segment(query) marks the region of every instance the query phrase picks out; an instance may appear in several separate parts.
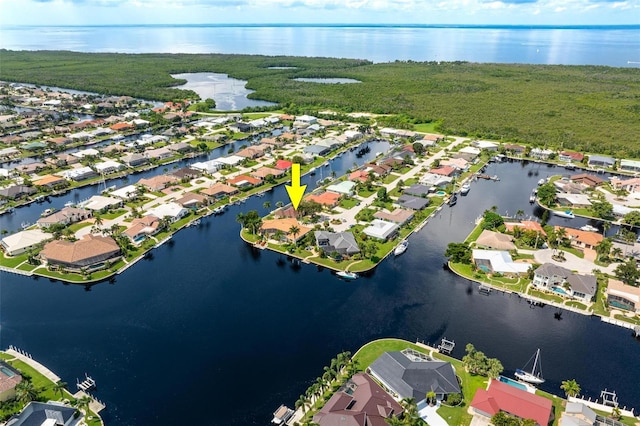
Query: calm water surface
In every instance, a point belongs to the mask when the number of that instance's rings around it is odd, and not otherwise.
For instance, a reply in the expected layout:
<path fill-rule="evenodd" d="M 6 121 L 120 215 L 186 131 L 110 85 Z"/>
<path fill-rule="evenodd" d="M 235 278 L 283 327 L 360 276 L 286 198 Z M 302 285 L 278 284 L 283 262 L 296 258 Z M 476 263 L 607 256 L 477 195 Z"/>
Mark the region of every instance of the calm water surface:
<path fill-rule="evenodd" d="M 417 26 L 244 26 L 186 25 L 161 26 L 80 26 L 62 27 L 4 26 L 0 39 L 0 48 L 19 50 L 39 50 L 48 49 L 90 52 L 123 52 L 132 53 L 155 52 L 178 53 L 225 53 L 337 57 L 367 59 L 377 62 L 388 62 L 398 60 L 431 61 L 455 61 L 582 65 L 586 64 L 622 67 L 639 65 L 630 62 L 640 62 L 640 41 L 637 26 L 624 27 L 544 28 L 518 27 L 447 27 Z"/>
<path fill-rule="evenodd" d="M 443 270 L 443 251 L 449 241 L 461 241 L 473 226 L 474 219 L 484 209 L 496 205 L 501 213 L 522 209 L 529 215 L 536 214 L 527 199 L 538 179 L 561 171 L 544 166 L 515 163 L 489 166 L 488 173 L 500 175 L 501 182 L 478 181 L 453 209 L 446 207 L 423 230 L 411 237 L 409 249 L 402 257 L 385 260 L 373 273 L 354 282 L 342 282 L 329 272 L 308 264 L 297 267 L 278 254 L 254 250 L 239 240 L 235 215 L 255 208 L 264 213 L 263 202 L 287 199 L 283 187 L 234 207 L 222 216 L 206 218 L 201 226 L 176 233 L 171 243 L 153 251 L 152 259 L 138 263 L 111 283 L 97 284 L 87 291 L 82 287 L 2 273 L 0 308 L 0 347 L 14 344 L 27 350 L 71 384 L 86 371 L 98 381 L 97 396 L 110 406 L 105 413 L 106 424 L 129 425 L 266 425 L 280 402 L 292 404 L 338 351 L 355 349 L 371 339 L 391 336 L 436 343 L 443 335 L 458 342 L 453 355 L 462 357 L 467 341 L 503 362 L 508 374 L 522 366 L 539 346 L 542 351 L 543 372 L 547 380 L 542 389 L 558 393 L 561 380 L 576 378 L 586 395 L 595 397 L 603 387 L 616 390 L 623 405 L 640 407 L 640 343 L 632 338 L 630 331 L 601 323 L 598 319 L 565 312 L 561 321 L 554 320 L 554 310 L 548 307 L 532 309 L 518 297 L 498 294 L 480 296 L 469 282 Z M 340 173 L 354 161 L 344 156 L 330 167 Z M 570 223 L 566 219 L 554 218 L 556 224 Z M 577 218 L 570 224 L 580 226 L 584 223 Z"/>

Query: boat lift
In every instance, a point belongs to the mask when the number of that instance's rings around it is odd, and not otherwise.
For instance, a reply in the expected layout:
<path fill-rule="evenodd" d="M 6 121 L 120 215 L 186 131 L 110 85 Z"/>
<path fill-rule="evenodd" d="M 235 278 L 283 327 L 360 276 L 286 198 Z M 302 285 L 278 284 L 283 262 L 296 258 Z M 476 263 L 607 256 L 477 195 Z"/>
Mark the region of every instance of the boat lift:
<path fill-rule="evenodd" d="M 604 405 L 609 406 L 618 407 L 618 400 L 617 395 L 615 391 L 607 391 L 607 389 L 601 391 L 600 396 L 602 399 Z"/>
<path fill-rule="evenodd" d="M 441 342 L 438 346 L 437 348 L 439 352 L 448 355 L 452 352 L 455 347 L 455 342 L 452 340 L 447 340 L 446 338 L 442 338 Z"/>
<path fill-rule="evenodd" d="M 86 379 L 81 382 L 77 379 L 77 383 L 76 384 L 78 389 L 86 392 L 86 391 L 97 388 L 96 387 L 96 383 L 94 379 L 93 379 L 85 373 L 85 378 Z"/>

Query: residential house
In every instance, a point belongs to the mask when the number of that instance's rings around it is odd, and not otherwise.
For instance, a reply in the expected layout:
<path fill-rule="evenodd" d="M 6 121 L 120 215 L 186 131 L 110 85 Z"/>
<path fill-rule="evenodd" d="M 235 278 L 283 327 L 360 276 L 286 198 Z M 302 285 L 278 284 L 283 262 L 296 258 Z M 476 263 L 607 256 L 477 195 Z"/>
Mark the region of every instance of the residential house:
<path fill-rule="evenodd" d="M 124 168 L 124 165 L 116 161 L 111 160 L 107 160 L 102 162 L 94 164 L 93 166 L 99 174 L 108 174 L 116 172 Z"/>
<path fill-rule="evenodd" d="M 453 181 L 452 177 L 443 176 L 436 174 L 429 173 L 425 173 L 420 179 L 420 183 L 429 187 L 430 187 L 430 191 L 435 191 L 436 188 L 443 188 L 449 185 Z"/>
<path fill-rule="evenodd" d="M 135 127 L 134 125 L 127 122 L 120 122 L 122 123 L 117 123 L 110 126 L 108 127 L 111 129 L 115 131 L 122 132 L 134 129 Z"/>
<path fill-rule="evenodd" d="M 327 146 L 313 145 L 307 145 L 303 150 L 304 153 L 307 154 L 314 156 L 323 156 L 330 152 L 330 148 L 326 147 Z"/>
<path fill-rule="evenodd" d="M 574 175 L 570 177 L 571 181 L 583 184 L 588 186 L 594 188 L 600 185 L 606 181 L 592 174 L 583 173 L 581 174 Z"/>
<path fill-rule="evenodd" d="M 565 162 L 578 162 L 578 163 L 582 162 L 584 158 L 584 154 L 578 152 L 570 151 L 562 151 L 559 155 L 559 160 Z"/>
<path fill-rule="evenodd" d="M 404 208 L 409 209 L 416 211 L 421 210 L 425 208 L 430 204 L 430 200 L 427 198 L 417 197 L 405 194 L 402 194 L 394 203 L 399 206 Z"/>
<path fill-rule="evenodd" d="M 566 405 L 565 410 L 562 414 L 561 418 L 559 419 L 558 426 L 600 426 L 601 424 L 596 413 L 591 408 L 584 404 L 579 402 L 567 402 Z"/>
<path fill-rule="evenodd" d="M 305 201 L 312 201 L 327 207 L 332 208 L 338 205 L 341 196 L 342 195 L 331 191 L 326 191 L 321 193 L 312 193 L 305 197 Z"/>
<path fill-rule="evenodd" d="M 14 256 L 24 253 L 36 247 L 45 241 L 53 238 L 52 234 L 44 232 L 39 229 L 31 229 L 18 232 L 14 234 L 7 236 L 0 240 L 0 244 L 7 255 Z"/>
<path fill-rule="evenodd" d="M 444 400 L 450 394 L 459 394 L 461 391 L 453 365 L 447 361 L 434 360 L 428 357 L 407 356 L 404 352 L 386 352 L 379 356 L 370 366 L 368 370 L 370 374 L 386 387 L 397 399 L 412 398 L 419 403 L 425 400 L 428 392 L 435 392 L 437 400 Z"/>
<path fill-rule="evenodd" d="M 439 142 L 443 142 L 445 139 L 444 135 L 427 133 L 423 136 L 423 140 L 429 142 L 437 143 Z"/>
<path fill-rule="evenodd" d="M 521 419 L 530 419 L 534 420 L 537 426 L 545 426 L 550 425 L 554 418 L 553 409 L 553 404 L 551 400 L 528 392 L 509 384 L 504 383 L 498 380 L 490 379 L 487 390 L 483 389 L 477 390 L 470 405 L 470 411 L 474 416 L 479 418 L 478 424 L 484 424 L 490 420 L 492 416 L 501 411 Z"/>
<path fill-rule="evenodd" d="M 476 240 L 476 246 L 499 250 L 517 250 L 516 246 L 513 241 L 513 236 L 501 233 L 488 230 L 483 230 Z"/>
<path fill-rule="evenodd" d="M 555 291 L 562 294 L 589 302 L 595 296 L 597 288 L 596 276 L 590 275 L 578 275 L 563 267 L 550 263 L 546 263 L 535 269 L 532 284 L 537 287 Z"/>
<path fill-rule="evenodd" d="M 429 173 L 438 175 L 442 176 L 451 177 L 457 174 L 458 174 L 458 170 L 454 167 L 450 166 L 443 166 L 436 168 L 432 168 L 429 172 Z"/>
<path fill-rule="evenodd" d="M 308 233 L 312 231 L 312 229 L 303 225 L 294 218 L 283 218 L 277 219 L 264 220 L 260 228 L 260 232 L 271 238 L 273 238 L 276 233 L 282 233 L 283 239 L 289 242 L 296 242 L 303 238 Z M 290 232 L 294 227 L 299 229 L 295 235 Z"/>
<path fill-rule="evenodd" d="M 39 179 L 33 181 L 34 186 L 44 186 L 52 188 L 58 185 L 63 185 L 67 183 L 65 178 L 49 174 L 40 177 Z"/>
<path fill-rule="evenodd" d="M 263 182 L 261 179 L 246 175 L 239 175 L 235 177 L 227 180 L 227 183 L 233 186 L 240 188 L 259 185 Z"/>
<path fill-rule="evenodd" d="M 99 151 L 93 148 L 89 148 L 87 149 L 86 149 L 71 153 L 71 155 L 72 155 L 78 158 L 92 157 L 96 157 L 100 155 Z"/>
<path fill-rule="evenodd" d="M 521 145 L 515 144 L 503 144 L 505 151 L 509 152 L 516 155 L 522 155 L 526 151 L 526 147 Z"/>
<path fill-rule="evenodd" d="M 236 155 L 247 159 L 255 159 L 264 156 L 265 152 L 265 150 L 260 148 L 256 146 L 250 146 L 248 147 L 243 149 L 237 152 Z"/>
<path fill-rule="evenodd" d="M 122 233 L 131 240 L 132 243 L 138 245 L 148 237 L 156 234 L 160 229 L 160 219 L 153 215 L 147 215 L 141 218 L 134 218 L 130 226 Z"/>
<path fill-rule="evenodd" d="M 202 172 L 198 170 L 188 167 L 182 167 L 182 168 L 174 170 L 168 173 L 168 175 L 176 177 L 182 181 L 186 181 L 202 176 Z"/>
<path fill-rule="evenodd" d="M 548 159 L 554 154 L 553 150 L 537 148 L 533 148 L 530 152 L 530 157 L 539 159 L 544 160 Z"/>
<path fill-rule="evenodd" d="M 216 199 L 225 197 L 226 196 L 230 196 L 235 194 L 239 192 L 239 190 L 232 186 L 221 183 L 217 183 L 207 188 L 201 190 L 200 193 Z"/>
<path fill-rule="evenodd" d="M 287 172 L 284 170 L 276 169 L 268 167 L 261 167 L 251 172 L 250 171 L 250 176 L 259 179 L 265 179 L 269 176 L 279 177 L 285 174 Z"/>
<path fill-rule="evenodd" d="M 606 293 L 607 297 L 607 301 L 610 307 L 618 309 L 621 309 L 640 314 L 640 288 L 638 287 L 632 286 L 625 284 L 621 281 L 609 278 Z"/>
<path fill-rule="evenodd" d="M 621 159 L 619 169 L 624 171 L 633 172 L 640 172 L 640 161 L 624 159 Z"/>
<path fill-rule="evenodd" d="M 82 167 L 83 166 L 77 165 L 81 167 L 75 167 L 61 172 L 60 171 L 60 175 L 66 179 L 76 181 L 76 182 L 84 180 L 95 177 L 98 175 L 91 167 L 87 166 Z"/>
<path fill-rule="evenodd" d="M 621 189 L 626 191 L 631 194 L 633 193 L 640 192 L 640 178 L 622 179 L 618 177 L 612 177 L 610 181 L 612 186 L 617 190 Z"/>
<path fill-rule="evenodd" d="M 91 210 L 100 212 L 105 211 L 111 208 L 115 208 L 123 206 L 123 200 L 119 198 L 108 197 L 100 195 L 94 195 L 84 202 L 80 203 L 80 207 Z"/>
<path fill-rule="evenodd" d="M 430 187 L 425 185 L 419 184 L 415 184 L 403 190 L 403 194 L 406 194 L 418 197 L 425 197 L 430 191 Z"/>
<path fill-rule="evenodd" d="M 327 191 L 334 192 L 343 195 L 350 196 L 354 194 L 355 186 L 356 188 L 356 183 L 346 180 L 338 183 L 327 186 Z"/>
<path fill-rule="evenodd" d="M 514 262 L 508 251 L 492 250 L 482 250 L 474 249 L 472 252 L 472 258 L 475 265 L 480 269 L 487 273 L 499 273 L 504 275 L 517 276 L 526 274 L 531 267 L 531 264 L 519 262 Z"/>
<path fill-rule="evenodd" d="M 562 206 L 569 206 L 575 208 L 589 208 L 592 204 L 590 200 L 588 195 L 584 194 L 562 193 L 558 193 L 556 197 L 558 204 Z"/>
<path fill-rule="evenodd" d="M 440 161 L 440 165 L 443 166 L 448 166 L 453 167 L 461 171 L 466 171 L 469 167 L 469 162 L 466 160 L 462 158 L 453 158 L 451 159 L 445 159 Z"/>
<path fill-rule="evenodd" d="M 235 132 L 246 133 L 251 131 L 252 129 L 250 125 L 246 123 L 240 122 L 236 122 L 228 126 L 230 130 L 231 130 Z"/>
<path fill-rule="evenodd" d="M 36 223 L 38 227 L 45 228 L 56 224 L 69 225 L 92 217 L 92 212 L 88 210 L 71 207 L 64 207 L 63 209 L 45 217 L 38 219 Z"/>
<path fill-rule="evenodd" d="M 313 417 L 313 422 L 321 426 L 357 426 L 387 426 L 387 419 L 400 416 L 403 411 L 402 406 L 388 394 L 369 376 L 363 373 L 357 373 L 350 378 L 345 385 L 336 392 Z"/>
<path fill-rule="evenodd" d="M 289 170 L 292 166 L 293 163 L 290 161 L 280 159 L 276 161 L 274 168 L 278 169 L 279 170 L 285 170 L 283 171 Z"/>
<path fill-rule="evenodd" d="M 362 232 L 368 236 L 372 238 L 384 241 L 394 237 L 399 232 L 399 227 L 397 224 L 383 220 L 378 219 L 374 219 L 368 227 L 364 228 Z"/>
<path fill-rule="evenodd" d="M 29 186 L 23 185 L 14 185 L 4 188 L 0 188 L 0 197 L 3 197 L 14 200 L 18 199 L 22 197 L 30 195 L 38 191 L 34 188 Z"/>
<path fill-rule="evenodd" d="M 414 216 L 414 211 L 410 210 L 398 208 L 391 212 L 387 212 L 383 210 L 378 211 L 373 214 L 374 218 L 386 221 L 395 223 L 401 226 L 411 221 Z"/>
<path fill-rule="evenodd" d="M 542 236 L 546 236 L 546 233 L 539 222 L 531 221 L 522 221 L 518 222 L 505 222 L 506 231 L 513 232 L 515 228 L 520 228 L 524 230 L 533 231 L 538 233 Z"/>
<path fill-rule="evenodd" d="M 316 123 L 317 123 L 317 118 L 313 116 L 307 115 L 302 115 L 300 116 L 296 116 L 295 119 L 295 124 L 300 124 L 300 123 L 304 124 L 309 125 Z"/>
<path fill-rule="evenodd" d="M 165 159 L 170 158 L 175 154 L 165 146 L 160 148 L 145 150 L 144 155 L 150 160 L 161 160 Z"/>
<path fill-rule="evenodd" d="M 35 173 L 47 167 L 46 163 L 40 162 L 32 162 L 34 163 L 25 164 L 17 166 L 15 169 L 22 173 L 29 174 Z"/>
<path fill-rule="evenodd" d="M 179 179 L 174 176 L 164 175 L 158 175 L 153 177 L 140 179 L 137 184 L 146 187 L 150 191 L 160 191 L 164 189 L 169 186 L 179 183 Z"/>
<path fill-rule="evenodd" d="M 385 128 L 380 129 L 380 134 L 383 136 L 388 137 L 411 138 L 415 137 L 416 133 L 415 132 L 403 129 L 399 129 L 389 128 L 385 127 Z"/>
<path fill-rule="evenodd" d="M 615 159 L 611 157 L 605 156 L 594 155 L 590 155 L 588 161 L 588 165 L 591 166 L 607 167 L 611 167 L 615 165 Z"/>
<path fill-rule="evenodd" d="M 499 144 L 494 142 L 481 140 L 477 140 L 472 142 L 473 146 L 478 148 L 481 150 L 495 151 L 499 148 Z"/>
<path fill-rule="evenodd" d="M 144 213 L 147 216 L 151 215 L 157 217 L 161 219 L 167 218 L 172 223 L 176 222 L 189 214 L 189 210 L 176 202 L 167 202 L 169 203 L 164 203 L 150 209 Z"/>
<path fill-rule="evenodd" d="M 351 232 L 340 232 L 316 231 L 314 233 L 317 246 L 326 254 L 329 255 L 335 252 L 343 256 L 351 256 L 360 252 L 360 250 L 355 238 Z"/>
<path fill-rule="evenodd" d="M 21 151 L 18 149 L 14 147 L 7 147 L 9 148 L 0 149 L 0 158 L 4 160 L 11 159 L 20 155 Z"/>
<path fill-rule="evenodd" d="M 137 197 L 140 193 L 145 191 L 144 188 L 140 188 L 135 185 L 127 185 L 127 186 L 111 191 L 110 195 L 114 197 L 120 198 L 126 201 L 131 200 Z"/>
<path fill-rule="evenodd" d="M 106 261 L 114 261 L 121 256 L 120 247 L 113 238 L 106 236 L 100 236 L 91 234 L 87 234 L 81 239 L 74 242 L 63 240 L 55 240 L 46 244 L 39 255 L 41 259 L 49 265 L 56 265 L 65 268 L 78 270 L 83 268 L 96 269 L 103 268 Z"/>
<path fill-rule="evenodd" d="M 367 182 L 369 174 L 367 171 L 363 170 L 357 170 L 355 171 L 350 173 L 348 177 L 349 180 L 352 181 Z"/>
<path fill-rule="evenodd" d="M 141 154 L 137 153 L 130 153 L 132 154 L 123 155 L 125 156 L 121 157 L 121 161 L 125 164 L 130 167 L 135 167 L 146 163 L 149 161 L 148 158 Z"/>
<path fill-rule="evenodd" d="M 84 415 L 75 408 L 56 401 L 50 401 L 46 403 L 31 401 L 20 413 L 11 417 L 5 425 L 9 426 L 79 426 L 85 424 Z"/>
<path fill-rule="evenodd" d="M 183 196 L 175 201 L 177 203 L 181 205 L 186 208 L 197 209 L 208 204 L 208 199 L 206 196 L 191 192 L 186 192 Z"/>
<path fill-rule="evenodd" d="M 567 228 L 556 226 L 555 229 L 556 232 L 561 229 L 565 229 L 564 230 L 566 237 L 570 239 L 572 246 L 582 249 L 590 249 L 594 250 L 603 239 L 604 237 L 600 233 L 588 231 L 584 231 L 576 229 L 571 228 Z"/>
<path fill-rule="evenodd" d="M 22 377 L 19 371 L 5 361 L 0 360 L 0 403 L 16 397 L 15 387 L 22 381 Z"/>

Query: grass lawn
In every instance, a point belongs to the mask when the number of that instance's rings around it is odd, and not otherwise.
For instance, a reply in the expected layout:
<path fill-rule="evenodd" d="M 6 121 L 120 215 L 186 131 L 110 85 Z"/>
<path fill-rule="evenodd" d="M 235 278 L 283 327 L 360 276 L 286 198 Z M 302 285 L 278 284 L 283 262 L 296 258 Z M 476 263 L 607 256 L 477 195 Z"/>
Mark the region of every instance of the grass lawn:
<path fill-rule="evenodd" d="M 6 360 L 14 358 L 12 355 L 2 352 L 0 352 L 0 359 L 5 360 Z"/>
<path fill-rule="evenodd" d="M 566 306 L 568 306 L 576 308 L 583 310 L 586 310 L 587 308 L 588 307 L 584 304 L 577 301 L 570 301 L 566 303 Z"/>
<path fill-rule="evenodd" d="M 616 319 L 627 322 L 633 324 L 640 325 L 640 318 L 639 318 L 636 316 L 632 318 L 630 318 L 624 315 L 620 314 L 616 314 L 615 316 L 614 314 L 615 320 Z"/>
<path fill-rule="evenodd" d="M 605 316 L 609 316 L 609 311 L 607 302 L 606 291 L 606 283 L 603 287 L 603 282 L 607 283 L 606 280 L 602 280 L 598 279 L 598 290 L 596 294 L 596 299 L 594 304 L 592 305 L 593 313 L 599 315 Z"/>
<path fill-rule="evenodd" d="M 28 259 L 28 254 L 25 253 L 17 256 L 11 257 L 5 257 L 4 252 L 0 258 L 0 265 L 8 267 L 15 268 L 15 267 Z"/>
<path fill-rule="evenodd" d="M 387 175 L 386 175 L 383 180 L 384 185 L 385 184 L 388 184 L 393 182 L 399 178 L 401 176 L 392 173 Z"/>
<path fill-rule="evenodd" d="M 236 132 L 234 134 L 233 132 L 232 139 L 235 140 L 239 140 L 246 139 L 249 135 L 248 133 Z"/>
<path fill-rule="evenodd" d="M 366 198 L 376 193 L 376 190 L 371 190 L 363 189 L 359 191 L 358 194 L 361 197 Z"/>
<path fill-rule="evenodd" d="M 464 242 L 468 243 L 475 242 L 482 232 L 483 231 L 482 224 L 483 223 L 479 223 L 472 231 L 465 240 Z"/>
<path fill-rule="evenodd" d="M 561 303 L 565 300 L 562 297 L 553 295 L 531 288 L 528 290 L 528 294 L 542 299 L 551 301 L 559 303 Z"/>
<path fill-rule="evenodd" d="M 126 213 L 128 211 L 124 209 L 119 209 L 114 212 L 105 213 L 100 216 L 102 219 L 111 220 L 112 220 Z"/>
<path fill-rule="evenodd" d="M 438 133 L 435 128 L 439 123 L 436 121 L 432 121 L 434 122 L 415 124 L 414 126 L 414 130 L 418 132 L 427 133 Z"/>
<path fill-rule="evenodd" d="M 79 222 L 69 225 L 68 228 L 69 229 L 74 233 L 83 228 L 88 227 L 93 225 L 93 223 L 89 222 L 81 221 L 83 222 Z"/>
<path fill-rule="evenodd" d="M 584 257 L 584 253 L 581 251 L 572 247 L 567 247 L 563 246 L 558 249 L 560 250 L 569 253 L 570 253 L 578 257 L 578 258 L 583 259 Z"/>
<path fill-rule="evenodd" d="M 360 202 L 359 200 L 351 198 L 352 199 L 341 199 L 339 203 L 339 206 L 347 210 L 352 208 L 359 204 Z"/>

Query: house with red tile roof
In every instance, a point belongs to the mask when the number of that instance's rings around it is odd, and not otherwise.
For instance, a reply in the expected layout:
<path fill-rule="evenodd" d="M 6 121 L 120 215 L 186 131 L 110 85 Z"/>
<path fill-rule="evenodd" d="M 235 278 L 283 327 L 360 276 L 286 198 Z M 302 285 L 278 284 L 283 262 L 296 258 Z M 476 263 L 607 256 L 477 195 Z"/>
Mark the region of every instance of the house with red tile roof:
<path fill-rule="evenodd" d="M 259 147 L 255 146 L 251 146 L 241 150 L 236 153 L 235 155 L 245 158 L 253 159 L 261 157 L 265 154 L 265 150 Z"/>
<path fill-rule="evenodd" d="M 288 170 L 291 168 L 293 163 L 290 161 L 280 159 L 276 161 L 275 168 L 281 170 Z"/>
<path fill-rule="evenodd" d="M 531 231 L 539 232 L 541 236 L 546 236 L 546 233 L 539 222 L 531 221 L 523 221 L 519 222 L 504 222 L 507 231 L 512 232 L 516 227 Z"/>
<path fill-rule="evenodd" d="M 239 175 L 226 181 L 227 183 L 233 186 L 240 187 L 254 186 L 262 183 L 261 179 L 253 177 L 246 175 Z"/>
<path fill-rule="evenodd" d="M 303 225 L 294 218 L 282 218 L 278 219 L 264 220 L 260 228 L 261 232 L 271 237 L 277 232 L 279 231 L 283 233 L 283 238 L 290 242 L 297 242 L 313 229 Z M 297 227 L 299 231 L 295 236 L 289 232 L 293 227 Z"/>
<path fill-rule="evenodd" d="M 113 238 L 110 237 L 87 234 L 81 240 L 73 242 L 62 240 L 55 240 L 46 244 L 40 254 L 41 258 L 50 265 L 57 265 L 65 268 L 76 269 L 101 267 L 107 260 L 112 261 L 120 257 L 120 248 Z"/>
<path fill-rule="evenodd" d="M 214 198 L 221 198 L 227 196 L 233 195 L 239 192 L 238 189 L 232 186 L 221 183 L 216 183 L 208 188 L 201 190 L 200 193 Z"/>
<path fill-rule="evenodd" d="M 572 246 L 583 249 L 595 249 L 604 238 L 600 233 L 596 232 L 586 231 L 570 228 L 556 226 L 554 227 L 556 232 L 561 229 L 564 229 L 567 238 L 569 238 Z"/>
<path fill-rule="evenodd" d="M 572 161 L 577 162 L 582 162 L 584 158 L 584 154 L 578 152 L 568 151 L 562 151 L 559 155 L 559 160 L 561 161 L 572 162 Z"/>
<path fill-rule="evenodd" d="M 57 185 L 67 183 L 66 179 L 63 178 L 58 176 L 52 175 L 49 174 L 41 177 L 32 183 L 36 186 L 45 186 L 52 187 Z"/>
<path fill-rule="evenodd" d="M 174 176 L 163 175 L 159 175 L 146 179 L 144 178 L 139 180 L 137 184 L 145 187 L 151 191 L 160 191 L 171 185 L 179 182 L 178 178 Z"/>
<path fill-rule="evenodd" d="M 368 178 L 368 172 L 364 170 L 357 170 L 349 174 L 348 179 L 351 181 L 355 181 L 366 182 Z"/>
<path fill-rule="evenodd" d="M 304 198 L 307 201 L 313 201 L 324 206 L 331 208 L 335 207 L 338 203 L 341 195 L 330 191 L 325 192 L 320 194 L 311 194 Z"/>
<path fill-rule="evenodd" d="M 436 174 L 442 176 L 448 176 L 446 177 L 452 176 L 457 173 L 457 169 L 455 167 L 449 166 L 441 166 L 443 167 L 434 168 L 429 171 L 429 173 Z"/>
<path fill-rule="evenodd" d="M 117 123 L 110 126 L 108 127 L 111 129 L 115 131 L 121 131 L 130 130 L 136 127 L 129 123 L 125 122 L 120 122 L 122 123 Z"/>
<path fill-rule="evenodd" d="M 525 391 L 497 380 L 490 380 L 487 390 L 481 389 L 477 390 L 470 405 L 470 413 L 478 417 L 485 422 L 497 413 L 501 411 L 521 419 L 531 419 L 535 421 L 537 426 L 548 426 L 553 420 L 553 405 L 551 400 Z"/>
<path fill-rule="evenodd" d="M 136 218 L 131 222 L 131 226 L 122 233 L 131 240 L 135 244 L 139 244 L 149 236 L 156 234 L 159 230 L 160 224 L 160 219 L 153 215 L 148 215 L 141 218 Z"/>

